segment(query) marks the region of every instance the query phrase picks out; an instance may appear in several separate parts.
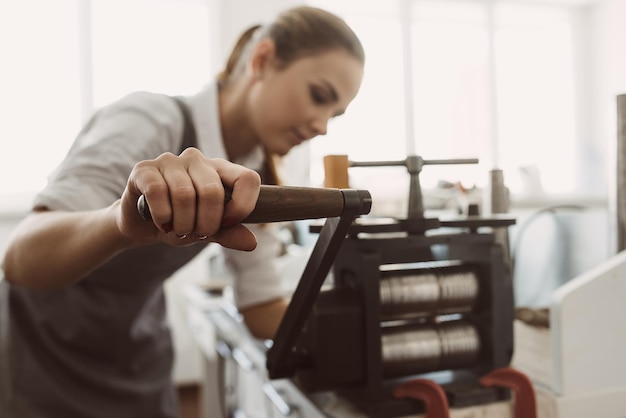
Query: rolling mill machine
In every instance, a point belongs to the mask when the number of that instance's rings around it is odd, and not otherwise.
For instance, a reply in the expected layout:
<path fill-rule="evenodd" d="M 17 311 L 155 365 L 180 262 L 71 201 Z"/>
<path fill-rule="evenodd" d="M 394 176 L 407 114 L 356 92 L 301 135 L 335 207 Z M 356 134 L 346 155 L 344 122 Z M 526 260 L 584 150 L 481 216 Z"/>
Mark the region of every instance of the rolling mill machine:
<path fill-rule="evenodd" d="M 293 378 L 306 392 L 333 390 L 347 398 L 368 416 L 381 418 L 405 416 L 425 412 L 424 397 L 410 394 L 413 382 L 431 381 L 444 392 L 449 405 L 461 407 L 510 399 L 510 391 L 504 387 L 481 384 L 480 379 L 490 372 L 507 367 L 513 354 L 514 301 L 508 257 L 492 231 L 507 228 L 516 222 L 511 217 L 468 215 L 449 220 L 425 217 L 419 175 L 424 165 L 433 164 L 469 164 L 478 160 L 425 160 L 415 155 L 402 161 L 352 162 L 345 156 L 331 156 L 325 160 L 326 172 L 339 172 L 339 182 L 326 186 L 342 188 L 345 203 L 342 215 L 311 226 L 311 231 L 320 234 L 271 347 L 267 353 L 267 368 L 270 379 Z M 382 219 L 360 217 L 370 196 L 347 188 L 347 167 L 405 166 L 410 176 L 408 213 L 405 219 Z"/>

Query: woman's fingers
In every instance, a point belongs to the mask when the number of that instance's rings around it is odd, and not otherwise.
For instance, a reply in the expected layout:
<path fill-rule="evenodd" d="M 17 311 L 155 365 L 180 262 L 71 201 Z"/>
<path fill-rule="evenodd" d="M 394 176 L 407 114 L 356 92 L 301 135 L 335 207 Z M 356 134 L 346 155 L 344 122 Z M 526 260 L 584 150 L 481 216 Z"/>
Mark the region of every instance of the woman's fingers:
<path fill-rule="evenodd" d="M 169 202 L 171 206 L 171 223 L 172 231 L 177 235 L 181 237 L 190 235 L 194 232 L 196 223 L 196 207 L 197 195 L 193 181 L 188 171 L 188 167 L 184 164 L 169 164 L 161 169 L 162 175 L 169 191 Z"/>
<path fill-rule="evenodd" d="M 227 248 L 246 251 L 251 251 L 255 249 L 257 244 L 256 238 L 252 232 L 243 225 L 237 224 L 231 227 L 221 229 L 220 231 L 212 240 Z"/>
<path fill-rule="evenodd" d="M 223 183 L 219 175 L 212 165 L 212 161 L 204 161 L 197 164 L 192 164 L 189 168 L 190 179 L 192 179 L 196 196 L 195 207 L 196 211 L 194 232 L 199 236 L 213 236 L 219 231 L 224 211 L 225 199 L 225 192 Z"/>
<path fill-rule="evenodd" d="M 155 226 L 166 234 L 172 230 L 172 222 L 173 211 L 171 205 L 170 190 L 158 165 L 153 159 L 149 161 L 143 161 L 137 164 L 131 173 L 124 196 L 123 203 L 125 209 L 130 211 L 127 218 L 134 219 L 131 215 L 139 196 L 144 195 L 145 201 L 150 209 L 150 216 Z M 172 153 L 171 157 L 176 157 Z"/>
<path fill-rule="evenodd" d="M 260 191 L 261 179 L 257 172 L 239 167 L 232 168 L 221 164 L 217 164 L 216 168 L 224 184 L 232 189 L 231 199 L 226 206 L 224 212 L 222 226 L 228 227 L 238 223 L 252 212 L 256 205 Z"/>
<path fill-rule="evenodd" d="M 183 245 L 192 242 L 208 240 L 215 241 L 230 248 L 252 250 L 256 245 L 255 236 L 244 227 L 229 228 L 237 224 L 254 209 L 259 194 L 260 178 L 257 173 L 244 167 L 222 159 L 207 159 L 201 152 L 194 148 L 188 148 L 179 157 L 167 152 L 154 160 L 144 161 L 137 164 L 130 177 L 122 204 L 124 211 L 130 210 L 131 205 L 128 201 L 134 199 L 134 217 L 128 214 L 123 218 L 132 222 L 139 222 L 136 209 L 136 201 L 142 193 L 149 207 L 154 226 L 168 236 L 160 240 Z M 139 234 L 146 235 L 145 226 L 147 222 L 142 220 L 144 226 L 128 227 L 123 229 Z M 225 207 L 225 186 L 233 190 L 231 199 Z M 145 240 L 145 236 L 136 238 Z"/>

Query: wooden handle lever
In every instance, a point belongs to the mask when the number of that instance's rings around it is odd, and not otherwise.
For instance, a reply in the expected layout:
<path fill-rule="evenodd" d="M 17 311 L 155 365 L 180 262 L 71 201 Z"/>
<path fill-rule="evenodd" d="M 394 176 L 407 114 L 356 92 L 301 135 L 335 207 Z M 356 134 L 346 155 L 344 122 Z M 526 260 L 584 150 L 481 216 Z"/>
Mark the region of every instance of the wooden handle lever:
<path fill-rule="evenodd" d="M 336 217 L 342 214 L 345 206 L 344 195 L 342 189 L 286 186 L 280 186 L 262 185 L 255 208 L 241 223 L 263 223 L 312 219 Z M 367 190 L 358 190 L 360 202 L 359 214 L 369 213 L 371 206 L 371 196 Z M 145 220 L 151 219 L 150 211 L 143 194 L 139 199 L 137 205 L 139 212 Z M 225 203 L 231 200 L 231 190 L 226 187 Z"/>

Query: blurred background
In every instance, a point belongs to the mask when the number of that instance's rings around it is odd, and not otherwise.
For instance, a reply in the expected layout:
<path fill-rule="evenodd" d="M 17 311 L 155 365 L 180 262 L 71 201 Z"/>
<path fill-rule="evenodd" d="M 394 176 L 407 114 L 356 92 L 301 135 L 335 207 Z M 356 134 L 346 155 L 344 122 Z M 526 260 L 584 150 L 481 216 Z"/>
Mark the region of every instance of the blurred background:
<path fill-rule="evenodd" d="M 427 159 L 479 158 L 479 165 L 428 167 L 421 174 L 428 209 L 458 208 L 460 200 L 475 199 L 479 204 L 491 170 L 501 168 L 509 194 L 509 211 L 519 219 L 511 231 L 511 250 L 514 258 L 516 300 L 519 305 L 542 306 L 556 287 L 616 253 L 616 162 L 617 140 L 616 97 L 626 92 L 626 56 L 624 52 L 626 0 L 312 0 L 304 3 L 325 8 L 342 15 L 362 39 L 367 55 L 365 78 L 359 95 L 343 117 L 332 121 L 327 136 L 298 147 L 285 163 L 299 170 L 292 183 L 322 185 L 324 154 L 347 154 L 352 161 L 399 160 L 415 154 Z M 133 91 L 144 90 L 176 95 L 194 94 L 219 72 L 235 39 L 249 25 L 265 21 L 284 8 L 303 3 L 287 0 L 0 0 L 0 251 L 1 255 L 13 226 L 25 215 L 34 196 L 63 157 L 83 123 L 96 109 Z M 408 195 L 407 171 L 393 168 L 353 169 L 350 173 L 352 185 L 370 190 L 374 198 L 374 213 L 403 216 Z M 190 365 L 177 368 L 179 381 L 197 379 L 197 371 Z M 179 348 L 186 348 L 185 335 L 178 340 Z M 204 264 L 192 274 L 204 274 Z"/>

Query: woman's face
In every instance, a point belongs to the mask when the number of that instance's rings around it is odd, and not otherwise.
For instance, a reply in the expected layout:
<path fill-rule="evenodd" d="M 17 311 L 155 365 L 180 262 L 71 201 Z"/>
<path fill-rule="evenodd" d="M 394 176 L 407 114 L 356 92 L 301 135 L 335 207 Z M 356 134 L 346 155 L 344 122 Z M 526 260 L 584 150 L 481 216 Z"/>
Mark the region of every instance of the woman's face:
<path fill-rule="evenodd" d="M 284 155 L 292 148 L 313 137 L 326 134 L 329 119 L 341 115 L 358 92 L 363 76 L 363 67 L 359 61 L 341 48 L 297 59 L 287 67 L 278 69 L 273 65 L 264 66 L 256 76 L 256 81 L 251 91 L 252 124 L 260 142 L 272 153 Z"/>

